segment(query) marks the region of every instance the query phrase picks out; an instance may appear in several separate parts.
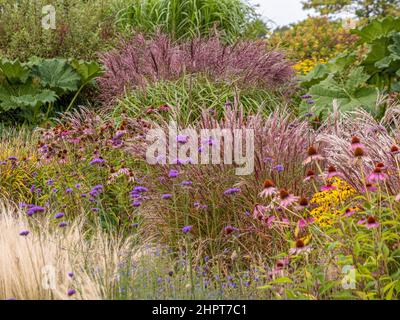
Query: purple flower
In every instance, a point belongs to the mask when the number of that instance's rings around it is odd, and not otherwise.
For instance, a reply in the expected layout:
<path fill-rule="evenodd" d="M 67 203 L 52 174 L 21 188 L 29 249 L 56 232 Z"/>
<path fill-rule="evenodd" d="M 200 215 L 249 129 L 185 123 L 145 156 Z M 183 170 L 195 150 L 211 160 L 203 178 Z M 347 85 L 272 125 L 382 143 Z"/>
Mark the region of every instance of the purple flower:
<path fill-rule="evenodd" d="M 99 195 L 103 192 L 103 187 L 104 189 L 103 185 L 99 184 L 99 185 L 94 186 L 89 193 L 91 195 L 89 196 L 95 197 Z"/>
<path fill-rule="evenodd" d="M 141 186 L 135 186 L 131 192 L 132 194 L 136 194 L 143 193 L 148 191 L 148 188 Z"/>
<path fill-rule="evenodd" d="M 284 170 L 284 169 L 283 165 L 279 164 L 273 167 L 273 169 L 277 170 L 279 172 L 283 172 Z"/>
<path fill-rule="evenodd" d="M 181 185 L 185 186 L 188 185 L 192 185 L 193 184 L 192 181 L 182 181 Z"/>
<path fill-rule="evenodd" d="M 163 194 L 162 197 L 162 199 L 168 199 L 172 198 L 172 194 Z"/>
<path fill-rule="evenodd" d="M 224 191 L 224 195 L 231 195 L 239 192 L 242 190 L 239 188 L 230 188 Z"/>
<path fill-rule="evenodd" d="M 72 288 L 70 289 L 68 289 L 67 294 L 68 296 L 72 296 L 72 295 L 76 294 L 76 290 Z"/>
<path fill-rule="evenodd" d="M 305 94 L 301 96 L 301 99 L 311 99 L 312 97 L 312 95 L 310 94 Z"/>
<path fill-rule="evenodd" d="M 179 173 L 178 170 L 172 169 L 169 171 L 169 177 L 172 178 L 173 178 L 177 177 Z"/>
<path fill-rule="evenodd" d="M 139 201 L 133 201 L 132 204 L 133 207 L 139 207 L 141 204 L 141 202 Z"/>
<path fill-rule="evenodd" d="M 10 156 L 8 159 L 8 160 L 13 161 L 17 161 L 18 159 L 18 158 L 14 156 Z"/>
<path fill-rule="evenodd" d="M 67 226 L 67 223 L 65 222 L 61 222 L 59 225 L 60 228 L 63 228 Z"/>
<path fill-rule="evenodd" d="M 69 187 L 69 188 L 66 189 L 66 193 L 72 193 L 73 191 L 73 189 Z"/>
<path fill-rule="evenodd" d="M 192 225 L 187 225 L 189 226 L 185 226 L 182 228 L 182 232 L 184 233 L 186 233 L 190 232 L 193 227 Z"/>
<path fill-rule="evenodd" d="M 178 143 L 182 143 L 183 144 L 188 142 L 189 136 L 185 135 L 177 135 L 177 141 Z"/>
<path fill-rule="evenodd" d="M 63 217 L 64 217 L 64 213 L 60 212 L 58 213 L 54 216 L 55 219 L 59 219 Z"/>
<path fill-rule="evenodd" d="M 54 181 L 53 179 L 50 179 L 45 183 L 49 186 L 53 185 Z"/>
<path fill-rule="evenodd" d="M 41 206 L 37 206 L 35 205 L 31 207 L 30 207 L 27 212 L 28 217 L 29 216 L 33 216 L 32 215 L 40 212 L 40 213 L 45 211 L 45 208 Z"/>
<path fill-rule="evenodd" d="M 74 277 L 74 273 L 72 272 L 68 272 L 67 274 L 69 278 L 73 278 Z"/>
<path fill-rule="evenodd" d="M 32 194 L 35 190 L 35 185 L 31 185 L 30 190 L 30 191 Z"/>
<path fill-rule="evenodd" d="M 81 196 L 82 198 L 86 198 L 87 196 L 87 194 L 81 194 Z"/>
<path fill-rule="evenodd" d="M 96 157 L 98 158 L 94 158 L 88 163 L 91 165 L 104 163 L 106 161 L 101 157 Z"/>
<path fill-rule="evenodd" d="M 22 236 L 26 236 L 30 233 L 29 232 L 28 230 L 24 230 L 20 232 L 19 235 Z"/>
<path fill-rule="evenodd" d="M 75 185 L 75 188 L 78 189 L 81 187 L 81 184 L 79 183 Z"/>
<path fill-rule="evenodd" d="M 94 212 L 99 212 L 99 208 L 92 208 L 91 211 Z"/>
<path fill-rule="evenodd" d="M 315 102 L 315 101 L 311 99 L 307 100 L 306 99 L 306 103 L 311 105 L 316 103 Z"/>

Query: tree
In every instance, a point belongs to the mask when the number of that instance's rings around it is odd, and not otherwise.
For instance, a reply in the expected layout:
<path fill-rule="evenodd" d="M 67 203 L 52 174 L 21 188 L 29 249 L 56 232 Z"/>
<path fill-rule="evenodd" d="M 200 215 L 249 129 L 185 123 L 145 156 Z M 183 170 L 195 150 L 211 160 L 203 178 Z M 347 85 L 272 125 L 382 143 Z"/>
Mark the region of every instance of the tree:
<path fill-rule="evenodd" d="M 400 15 L 400 0 L 307 0 L 303 2 L 303 9 L 313 9 L 323 15 L 327 15 L 334 14 L 346 11 L 349 12 L 354 13 L 357 17 L 369 19 L 373 17 L 383 17 L 389 15 Z"/>

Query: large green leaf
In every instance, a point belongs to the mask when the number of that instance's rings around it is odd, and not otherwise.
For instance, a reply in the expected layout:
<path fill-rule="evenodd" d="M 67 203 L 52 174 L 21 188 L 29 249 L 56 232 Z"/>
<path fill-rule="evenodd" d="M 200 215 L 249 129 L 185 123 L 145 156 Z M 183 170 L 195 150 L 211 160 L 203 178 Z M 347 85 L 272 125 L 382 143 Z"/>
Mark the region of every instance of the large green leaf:
<path fill-rule="evenodd" d="M 29 76 L 30 72 L 29 68 L 25 65 L 17 60 L 12 61 L 5 59 L 1 59 L 0 62 L 0 74 L 4 76 L 10 83 L 25 83 L 27 80 Z"/>
<path fill-rule="evenodd" d="M 97 62 L 93 61 L 88 62 L 80 60 L 75 60 L 71 62 L 72 67 L 77 71 L 81 78 L 81 82 L 83 83 L 87 83 L 91 81 L 102 74 L 102 69 L 100 65 Z"/>
<path fill-rule="evenodd" d="M 363 27 L 359 29 L 352 30 L 352 34 L 353 33 L 357 34 L 360 38 L 360 43 L 370 43 L 375 40 L 380 38 L 389 36 L 393 32 L 400 32 L 400 17 L 395 17 L 389 16 L 383 19 L 376 19 L 371 22 Z"/>
<path fill-rule="evenodd" d="M 65 92 L 76 91 L 80 80 L 80 76 L 72 67 L 68 65 L 66 61 L 62 59 L 49 59 L 42 61 L 42 63 L 33 66 L 33 71 L 36 76 L 39 77 L 40 81 L 43 86 L 54 90 L 60 94 Z"/>

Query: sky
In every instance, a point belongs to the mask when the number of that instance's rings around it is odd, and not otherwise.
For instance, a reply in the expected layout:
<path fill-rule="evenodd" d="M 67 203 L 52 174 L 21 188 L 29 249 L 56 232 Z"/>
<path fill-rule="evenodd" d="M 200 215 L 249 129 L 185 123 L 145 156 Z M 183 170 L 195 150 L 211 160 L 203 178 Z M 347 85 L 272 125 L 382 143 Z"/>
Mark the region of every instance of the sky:
<path fill-rule="evenodd" d="M 251 0 L 250 3 L 255 5 L 259 5 L 257 11 L 261 14 L 263 18 L 274 21 L 274 26 L 281 26 L 300 21 L 308 17 L 306 16 L 313 13 L 311 10 L 303 11 L 302 6 L 301 0 Z"/>

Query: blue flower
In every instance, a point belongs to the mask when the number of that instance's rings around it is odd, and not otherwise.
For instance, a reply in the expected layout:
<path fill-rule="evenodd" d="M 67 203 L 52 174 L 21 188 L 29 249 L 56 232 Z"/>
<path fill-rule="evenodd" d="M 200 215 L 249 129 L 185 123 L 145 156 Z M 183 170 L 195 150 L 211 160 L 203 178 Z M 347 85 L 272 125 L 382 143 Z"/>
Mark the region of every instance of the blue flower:
<path fill-rule="evenodd" d="M 60 212 L 58 213 L 54 216 L 55 219 L 59 219 L 63 217 L 64 217 L 64 213 Z"/>
<path fill-rule="evenodd" d="M 106 161 L 101 157 L 96 157 L 98 158 L 94 158 L 88 163 L 91 165 L 104 163 Z"/>
<path fill-rule="evenodd" d="M 162 197 L 162 199 L 168 199 L 172 198 L 172 194 L 163 194 Z"/>
<path fill-rule="evenodd" d="M 169 177 L 172 178 L 173 178 L 177 177 L 179 173 L 178 170 L 172 169 L 169 171 Z"/>
<path fill-rule="evenodd" d="M 33 206 L 32 206 L 28 209 L 27 214 L 29 216 L 31 216 L 36 213 L 40 212 L 44 212 L 45 210 L 45 208 L 41 206 L 37 206 L 35 205 Z"/>
<path fill-rule="evenodd" d="M 224 191 L 224 195 L 229 195 L 234 194 L 241 191 L 241 189 L 239 188 L 230 188 Z"/>
<path fill-rule="evenodd" d="M 192 225 L 187 225 L 189 226 L 185 226 L 182 228 L 182 232 L 184 233 L 186 233 L 190 232 L 193 227 Z"/>
<path fill-rule="evenodd" d="M 20 232 L 19 235 L 22 236 L 26 236 L 30 233 L 29 232 L 28 230 L 24 230 Z"/>
<path fill-rule="evenodd" d="M 273 167 L 273 169 L 277 170 L 279 172 L 285 171 L 284 170 L 284 169 L 283 165 L 279 164 Z"/>

